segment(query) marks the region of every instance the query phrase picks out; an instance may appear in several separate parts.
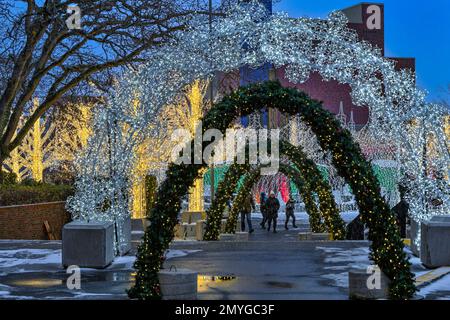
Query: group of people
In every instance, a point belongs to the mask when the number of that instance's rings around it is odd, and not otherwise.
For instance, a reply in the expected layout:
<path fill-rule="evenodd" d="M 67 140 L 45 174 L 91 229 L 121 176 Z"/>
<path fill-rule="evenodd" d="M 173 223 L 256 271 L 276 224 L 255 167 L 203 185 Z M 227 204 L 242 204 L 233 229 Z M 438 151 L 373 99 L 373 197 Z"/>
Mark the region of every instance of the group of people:
<path fill-rule="evenodd" d="M 275 197 L 275 192 L 271 191 L 268 198 L 263 191 L 260 195 L 260 210 L 262 214 L 263 219 L 260 225 L 264 229 L 266 229 L 266 222 L 267 224 L 267 229 L 269 232 L 273 229 L 273 233 L 277 233 L 277 224 L 278 212 L 280 208 L 280 203 L 276 196 Z M 245 221 L 248 225 L 249 233 L 255 232 L 252 226 L 251 217 L 251 212 L 255 210 L 255 202 L 250 192 L 244 203 L 241 213 L 241 231 L 245 232 Z M 288 230 L 288 223 L 291 217 L 292 219 L 294 228 L 297 228 L 295 221 L 295 202 L 291 196 L 286 204 L 286 212 L 285 229 Z"/>

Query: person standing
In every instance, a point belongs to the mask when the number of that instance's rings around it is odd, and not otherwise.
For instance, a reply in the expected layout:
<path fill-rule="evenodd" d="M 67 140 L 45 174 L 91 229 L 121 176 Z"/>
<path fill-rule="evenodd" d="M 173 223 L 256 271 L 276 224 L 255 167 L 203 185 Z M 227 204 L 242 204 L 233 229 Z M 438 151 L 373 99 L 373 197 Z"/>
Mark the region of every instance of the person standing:
<path fill-rule="evenodd" d="M 255 210 L 255 203 L 251 194 L 252 193 L 249 193 L 246 199 L 245 199 L 241 213 L 241 231 L 244 232 L 245 230 L 245 220 L 247 221 L 249 232 L 250 233 L 254 232 L 254 229 L 252 228 L 251 215 L 252 210 Z"/>
<path fill-rule="evenodd" d="M 293 196 L 290 196 L 288 201 L 286 204 L 286 214 L 285 229 L 288 230 L 288 223 L 291 217 L 292 217 L 293 223 L 293 228 L 297 228 L 295 221 L 296 221 L 294 211 L 295 213 L 295 202 L 292 197 Z"/>
<path fill-rule="evenodd" d="M 267 221 L 267 216 L 266 203 L 267 197 L 265 193 L 266 192 L 261 192 L 260 197 L 260 209 L 262 216 L 262 221 L 260 225 L 261 225 L 262 229 L 265 229 L 265 225 Z"/>
<path fill-rule="evenodd" d="M 278 200 L 275 196 L 275 194 L 272 190 L 269 197 L 266 202 L 267 218 L 268 226 L 268 230 L 270 233 L 271 226 L 273 222 L 273 233 L 277 233 L 276 228 L 278 215 L 278 211 L 280 207 L 280 204 Z"/>

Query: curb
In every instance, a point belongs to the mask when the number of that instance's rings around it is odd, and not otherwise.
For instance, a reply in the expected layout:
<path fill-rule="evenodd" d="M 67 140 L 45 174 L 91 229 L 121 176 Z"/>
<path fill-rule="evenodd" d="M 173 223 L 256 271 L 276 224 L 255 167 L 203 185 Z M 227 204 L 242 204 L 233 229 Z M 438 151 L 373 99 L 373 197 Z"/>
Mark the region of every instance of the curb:
<path fill-rule="evenodd" d="M 441 267 L 436 269 L 435 269 L 428 272 L 416 278 L 415 283 L 416 287 L 419 289 L 425 287 L 449 274 L 450 274 L 450 267 Z"/>

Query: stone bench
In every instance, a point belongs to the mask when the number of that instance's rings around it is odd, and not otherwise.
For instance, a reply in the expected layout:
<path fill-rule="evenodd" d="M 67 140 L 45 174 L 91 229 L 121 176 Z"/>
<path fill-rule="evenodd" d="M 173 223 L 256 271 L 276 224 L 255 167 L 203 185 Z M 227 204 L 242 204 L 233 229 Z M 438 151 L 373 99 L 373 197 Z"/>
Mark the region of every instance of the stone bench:
<path fill-rule="evenodd" d="M 421 227 L 421 238 L 420 257 L 421 261 L 426 267 L 435 268 L 445 266 L 450 266 L 450 216 L 435 216 L 430 221 L 422 222 Z"/>
<path fill-rule="evenodd" d="M 163 300 L 197 300 L 197 291 L 198 273 L 188 269 L 164 269 L 159 271 L 158 276 Z"/>

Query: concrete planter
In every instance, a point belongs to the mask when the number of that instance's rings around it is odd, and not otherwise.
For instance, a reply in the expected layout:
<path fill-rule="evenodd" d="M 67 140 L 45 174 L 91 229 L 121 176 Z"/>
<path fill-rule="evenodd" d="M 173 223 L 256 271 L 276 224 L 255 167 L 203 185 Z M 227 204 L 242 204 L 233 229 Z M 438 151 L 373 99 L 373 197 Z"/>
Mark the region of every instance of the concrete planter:
<path fill-rule="evenodd" d="M 374 274 L 373 270 L 369 270 L 366 268 L 362 268 L 358 269 L 354 269 L 350 270 L 348 275 L 349 279 L 349 298 L 352 299 L 366 300 L 383 299 L 388 299 L 389 291 L 389 287 L 390 281 L 384 273 L 378 270 L 378 272 Z M 374 281 L 374 276 L 376 278 L 378 273 L 378 279 Z"/>
<path fill-rule="evenodd" d="M 329 233 L 311 233 L 311 240 L 314 241 L 331 241 L 332 239 L 331 234 Z"/>
<path fill-rule="evenodd" d="M 162 297 L 163 300 L 197 300 L 197 285 L 198 273 L 191 270 L 185 269 L 173 269 L 171 270 L 161 270 L 158 274 L 160 285 Z"/>
<path fill-rule="evenodd" d="M 421 223 L 421 242 L 420 257 L 421 261 L 426 267 L 435 268 L 445 266 L 450 266 L 450 216 L 435 216 L 429 221 Z"/>
<path fill-rule="evenodd" d="M 206 220 L 199 220 L 201 221 L 197 221 L 196 226 L 196 240 L 201 241 L 203 241 L 206 230 Z"/>
<path fill-rule="evenodd" d="M 175 238 L 182 239 L 192 238 L 196 238 L 196 223 L 189 224 L 187 223 L 184 223 L 176 225 L 174 232 Z"/>
<path fill-rule="evenodd" d="M 181 220 L 182 223 L 186 223 L 191 224 L 195 223 L 200 220 L 206 220 L 206 213 L 203 211 L 196 212 L 192 211 L 186 211 L 182 213 Z"/>
<path fill-rule="evenodd" d="M 249 234 L 247 233 L 249 232 L 237 232 L 234 234 L 220 234 L 219 239 L 221 241 L 248 241 Z"/>
<path fill-rule="evenodd" d="M 310 232 L 300 232 L 299 235 L 299 240 L 302 241 L 308 241 L 312 240 L 312 233 Z"/>
<path fill-rule="evenodd" d="M 73 265 L 89 268 L 104 268 L 110 264 L 114 258 L 114 224 L 111 222 L 85 222 L 76 221 L 64 225 L 62 236 L 62 266 L 67 267 Z"/>

